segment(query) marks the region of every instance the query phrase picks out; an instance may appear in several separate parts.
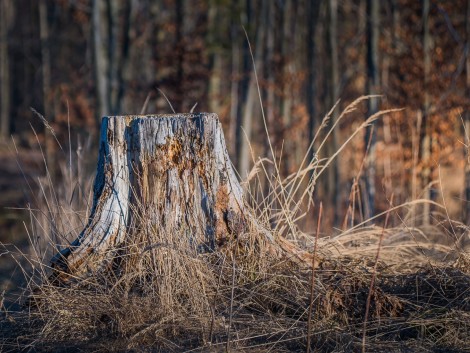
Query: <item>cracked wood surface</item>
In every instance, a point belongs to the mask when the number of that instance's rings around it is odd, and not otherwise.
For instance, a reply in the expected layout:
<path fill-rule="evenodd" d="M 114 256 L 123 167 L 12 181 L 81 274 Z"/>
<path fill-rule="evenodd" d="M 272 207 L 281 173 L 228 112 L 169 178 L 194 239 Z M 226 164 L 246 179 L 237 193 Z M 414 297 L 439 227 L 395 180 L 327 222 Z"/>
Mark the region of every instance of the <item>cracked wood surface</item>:
<path fill-rule="evenodd" d="M 52 258 L 52 266 L 68 273 L 84 274 L 110 263 L 115 255 L 110 249 L 114 249 L 124 242 L 126 235 L 142 223 L 139 214 L 145 214 L 145 225 L 166 232 L 179 232 L 179 236 L 186 237 L 195 253 L 213 250 L 237 232 L 242 232 L 246 224 L 243 193 L 229 159 L 220 122 L 216 114 L 201 113 L 197 114 L 182 114 L 135 116 L 112 116 L 103 118 L 102 122 L 98 163 L 94 187 L 94 200 L 90 218 L 85 228 L 71 245 Z"/>

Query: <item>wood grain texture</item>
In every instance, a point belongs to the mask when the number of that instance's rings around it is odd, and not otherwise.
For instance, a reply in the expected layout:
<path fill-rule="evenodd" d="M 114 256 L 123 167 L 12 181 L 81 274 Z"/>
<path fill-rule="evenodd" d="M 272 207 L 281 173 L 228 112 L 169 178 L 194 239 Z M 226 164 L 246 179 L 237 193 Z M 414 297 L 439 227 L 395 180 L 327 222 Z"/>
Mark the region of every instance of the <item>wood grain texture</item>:
<path fill-rule="evenodd" d="M 112 116 L 103 118 L 101 131 L 98 163 L 94 187 L 94 199 L 91 215 L 85 228 L 71 245 L 52 258 L 53 267 L 69 273 L 80 275 L 96 270 L 110 263 L 116 254 L 111 249 L 116 249 L 134 229 L 144 226 L 171 234 L 177 232 L 179 237 L 186 237 L 191 249 L 196 253 L 213 250 L 237 233 L 244 231 L 247 216 L 245 209 L 242 190 L 229 159 L 220 122 L 216 114 L 202 113 L 198 114 L 183 114 L 136 116 Z M 145 214 L 145 219 L 139 216 Z"/>

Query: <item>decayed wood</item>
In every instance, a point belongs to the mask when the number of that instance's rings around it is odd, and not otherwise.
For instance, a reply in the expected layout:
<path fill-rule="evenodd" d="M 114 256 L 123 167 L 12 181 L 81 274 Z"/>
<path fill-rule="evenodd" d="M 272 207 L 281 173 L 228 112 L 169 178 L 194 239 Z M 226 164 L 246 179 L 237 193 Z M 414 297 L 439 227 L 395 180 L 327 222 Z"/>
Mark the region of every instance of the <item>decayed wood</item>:
<path fill-rule="evenodd" d="M 130 225 L 138 221 L 135 214 L 141 206 L 152 210 L 150 222 L 154 228 L 167 232 L 181 232 L 181 237 L 186 237 L 196 252 L 213 250 L 230 236 L 245 229 L 247 214 L 245 210 L 242 189 L 237 179 L 228 156 L 221 125 L 216 114 L 201 113 L 197 114 L 185 114 L 138 116 L 113 116 L 103 118 L 97 172 L 94 187 L 94 200 L 90 218 L 85 228 L 71 245 L 56 255 L 52 260 L 53 267 L 69 273 L 80 274 L 95 270 L 101 264 L 109 262 L 114 255 L 108 249 L 115 248 L 124 241 Z"/>

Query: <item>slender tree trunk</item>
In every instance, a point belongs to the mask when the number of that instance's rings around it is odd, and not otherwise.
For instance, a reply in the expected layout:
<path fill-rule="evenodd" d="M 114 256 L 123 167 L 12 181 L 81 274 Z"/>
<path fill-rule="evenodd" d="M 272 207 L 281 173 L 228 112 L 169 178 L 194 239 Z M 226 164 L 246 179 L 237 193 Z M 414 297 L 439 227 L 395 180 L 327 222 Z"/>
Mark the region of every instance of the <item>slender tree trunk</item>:
<path fill-rule="evenodd" d="M 121 1 L 110 1 L 109 5 L 111 14 L 110 23 L 111 30 L 110 32 L 112 36 L 109 40 L 113 43 L 111 46 L 113 50 L 110 50 L 109 55 L 109 62 L 111 65 L 109 82 L 110 80 L 110 90 L 111 114 L 117 114 L 121 113 L 122 107 L 122 103 L 124 92 L 124 85 L 123 72 L 128 60 L 129 54 L 129 48 L 130 42 L 129 35 L 132 9 L 131 6 L 131 0 L 123 0 Z"/>
<path fill-rule="evenodd" d="M 274 50 L 275 40 L 274 36 L 275 32 L 275 3 L 271 1 L 268 1 L 267 7 L 265 24 L 267 28 L 266 39 L 266 78 L 267 82 L 266 109 L 266 118 L 268 127 L 272 129 L 274 124 L 275 110 L 275 101 L 274 88 L 275 84 L 274 71 Z M 269 146 L 265 146 L 266 155 L 268 156 Z M 275 141 L 273 137 L 271 141 L 275 146 Z"/>
<path fill-rule="evenodd" d="M 97 117 L 98 125 L 101 117 L 110 113 L 109 88 L 108 74 L 109 68 L 109 59 L 107 53 L 107 47 L 108 43 L 105 42 L 105 37 L 103 28 L 105 27 L 106 18 L 103 13 L 104 11 L 105 1 L 93 0 L 92 5 L 92 27 L 94 56 L 94 69 L 96 84 L 96 94 L 98 106 Z"/>
<path fill-rule="evenodd" d="M 308 18 L 307 9 L 309 0 L 297 0 L 295 8 L 295 18 L 297 19 L 294 33 L 297 33 L 294 37 L 294 53 L 305 53 L 307 50 L 307 43 L 306 39 L 308 22 L 314 19 Z M 304 128 L 297 131 L 299 139 L 293 143 L 293 148 L 292 152 L 294 163 L 294 169 L 297 170 L 305 155 L 306 146 L 305 145 L 305 140 L 308 136 L 308 132 L 305 128 L 309 125 L 306 123 Z M 293 68 L 294 66 L 294 73 L 293 82 L 295 82 L 295 76 L 299 73 L 306 73 L 307 64 L 305 55 L 294 55 Z M 294 93 L 292 97 L 292 107 L 296 110 L 304 104 L 302 88 L 299 84 L 294 84 L 292 90 Z M 299 114 L 295 110 L 292 113 L 298 122 Z"/>
<path fill-rule="evenodd" d="M 242 177 L 246 177 L 250 167 L 251 154 L 250 153 L 249 142 L 251 139 L 251 135 L 253 127 L 253 117 L 255 104 L 258 98 L 257 84 L 254 69 L 252 66 L 243 113 L 242 129 L 243 131 L 240 137 L 239 148 L 239 164 L 238 171 Z M 261 72 L 261 62 L 263 50 L 262 46 L 264 38 L 265 26 L 261 24 L 262 25 L 257 26 L 255 47 L 254 49 L 254 64 L 256 67 L 257 72 Z M 260 19 L 263 21 L 267 6 L 267 0 L 263 0 Z"/>
<path fill-rule="evenodd" d="M 10 133 L 10 77 L 9 58 L 8 41 L 10 5 L 11 6 L 10 0 L 0 0 L 0 88 L 1 92 L 0 97 L 0 137 L 5 141 L 8 137 Z"/>
<path fill-rule="evenodd" d="M 392 47 L 394 54 L 396 53 L 398 45 L 398 39 L 399 35 L 398 32 L 400 24 L 400 16 L 399 18 L 400 12 L 399 14 L 398 0 L 393 0 L 391 1 L 392 21 Z"/>
<path fill-rule="evenodd" d="M 393 190 L 392 172 L 392 159 L 389 151 L 385 149 L 383 161 L 384 169 L 384 180 L 385 192 L 387 196 L 392 194 Z M 391 52 L 384 52 L 381 69 L 380 86 L 383 91 L 383 94 L 387 94 L 386 90 L 389 85 L 390 67 L 392 56 Z M 395 7 L 393 0 L 390 5 L 390 9 L 392 14 L 392 26 L 391 31 L 387 31 L 385 34 L 385 41 L 394 53 L 395 47 L 395 39 L 394 34 L 396 30 L 395 27 L 395 23 L 393 19 L 394 15 Z M 392 146 L 391 122 L 390 115 L 385 115 L 383 118 L 383 125 L 382 129 L 385 146 Z"/>
<path fill-rule="evenodd" d="M 465 214 L 464 220 L 468 226 L 470 223 L 470 112 L 467 108 L 465 115 L 465 129 L 466 137 L 465 135 L 466 145 L 466 155 L 467 159 L 465 167 L 465 196 L 464 201 L 465 203 L 464 208 Z M 470 97 L 470 0 L 467 0 L 466 32 L 466 94 L 467 98 Z"/>
<path fill-rule="evenodd" d="M 424 72 L 424 96 L 421 133 L 421 160 L 423 164 L 422 181 L 421 186 L 424 190 L 425 193 L 424 198 L 431 200 L 432 196 L 430 184 L 432 175 L 431 164 L 431 124 L 429 114 L 430 103 L 429 84 L 431 65 L 430 49 L 431 43 L 429 23 L 430 0 L 423 0 L 423 5 L 422 22 L 423 28 Z M 431 208 L 429 203 L 425 203 L 423 206 L 423 223 L 426 225 L 430 224 L 430 216 Z"/>
<path fill-rule="evenodd" d="M 239 128 L 239 109 L 240 71 L 240 46 L 240 37 L 238 29 L 239 25 L 238 21 L 233 21 L 231 24 L 230 37 L 231 35 L 231 78 L 230 85 L 231 83 L 230 100 L 230 151 L 232 155 L 236 155 L 237 150 L 237 131 Z M 232 3 L 232 10 L 237 11 L 237 6 Z M 236 156 L 234 161 L 238 166 L 238 156 Z"/>
<path fill-rule="evenodd" d="M 291 90 L 292 86 L 289 79 L 287 77 L 291 77 L 293 74 L 293 57 L 292 53 L 294 52 L 293 42 L 293 33 L 295 33 L 295 24 L 294 0 L 286 0 L 283 5 L 282 42 L 282 46 L 281 46 L 284 65 L 283 69 L 283 76 L 286 77 L 282 84 L 283 93 L 281 103 L 281 113 L 283 125 L 286 131 L 290 128 L 292 121 L 292 117 L 291 113 L 292 109 L 292 94 Z M 291 154 L 289 158 L 283 158 L 284 162 L 283 168 L 286 175 L 291 173 L 293 159 L 293 155 Z M 292 141 L 286 138 L 284 149 L 289 152 L 285 153 L 291 153 L 291 149 Z"/>
<path fill-rule="evenodd" d="M 294 0 L 286 0 L 283 13 L 283 24 L 282 53 L 284 60 L 284 65 L 283 69 L 285 78 L 292 75 L 294 70 L 293 63 L 294 42 L 295 24 L 296 20 L 295 15 L 295 7 Z M 292 119 L 291 115 L 292 103 L 292 99 L 291 84 L 284 84 L 284 92 L 282 104 L 282 115 L 285 127 L 288 127 L 291 123 Z"/>
<path fill-rule="evenodd" d="M 268 129 L 270 136 L 269 140 L 266 138 L 264 142 L 264 155 L 268 157 L 271 153 L 271 149 L 275 151 L 276 141 L 275 116 L 275 77 L 274 66 L 275 24 L 274 22 L 276 13 L 275 8 L 275 2 L 271 1 L 267 1 L 264 23 L 266 33 L 265 36 L 265 60 L 262 61 L 265 63 L 265 78 L 267 86 L 265 89 L 266 98 L 265 103 L 265 116 Z M 266 165 L 267 178 L 270 179 L 274 174 L 274 166 L 271 164 Z M 264 187 L 265 191 L 265 195 L 269 195 L 270 183 L 266 182 Z M 277 156 L 273 156 L 273 160 L 276 161 Z"/>
<path fill-rule="evenodd" d="M 219 33 L 221 32 L 225 33 L 225 22 L 220 18 L 224 18 L 221 14 L 221 10 L 216 2 L 210 1 L 209 5 L 208 22 L 209 20 L 207 39 L 207 45 L 209 49 L 209 65 L 210 75 L 208 88 L 209 110 L 215 112 L 220 112 L 221 108 L 222 86 L 222 78 L 224 66 L 222 51 L 222 44 Z"/>
<path fill-rule="evenodd" d="M 39 7 L 39 21 L 40 29 L 41 51 L 42 84 L 44 115 L 50 125 L 53 125 L 54 118 L 53 114 L 53 110 L 51 106 L 51 58 L 49 44 L 49 25 L 47 1 L 45 0 L 39 0 L 38 9 Z M 56 148 L 55 141 L 50 131 L 46 127 L 44 128 L 45 134 L 45 145 L 47 166 L 50 173 L 50 177 L 54 180 L 56 171 L 55 155 Z"/>
<path fill-rule="evenodd" d="M 103 1 L 93 0 L 92 7 L 92 18 L 94 57 L 94 68 L 96 80 L 96 91 L 98 106 L 98 121 L 103 116 L 110 114 L 116 114 L 121 111 L 124 92 L 123 73 L 129 54 L 129 37 L 131 9 L 131 0 L 107 0 Z"/>
<path fill-rule="evenodd" d="M 235 19 L 232 24 L 232 33 L 238 41 L 238 45 L 234 46 L 239 50 L 238 59 L 238 70 L 235 71 L 238 76 L 238 81 L 236 85 L 237 106 L 232 106 L 232 112 L 236 114 L 236 119 L 233 123 L 233 136 L 235 137 L 234 148 L 234 153 L 236 157 L 236 163 L 237 169 L 240 173 L 242 144 L 246 143 L 245 136 L 241 128 L 243 124 L 243 107 L 245 106 L 250 79 L 250 73 L 252 69 L 251 57 L 248 48 L 248 42 L 246 39 L 245 34 L 241 27 L 248 31 L 248 25 L 252 20 L 252 2 L 249 0 L 244 1 L 232 0 L 232 9 L 239 12 L 239 18 Z M 235 94 L 234 89 L 232 86 L 232 93 Z M 234 55 L 236 51 L 231 54 Z"/>
<path fill-rule="evenodd" d="M 149 41 L 150 49 L 147 54 L 152 65 L 145 65 L 149 67 L 149 90 L 155 92 L 154 84 L 157 79 L 158 75 L 158 67 L 154 63 L 157 62 L 159 57 L 159 46 L 160 44 L 159 39 L 159 35 L 163 30 L 161 24 L 161 20 L 157 20 L 161 13 L 162 7 L 160 2 L 155 1 L 150 3 L 149 6 L 150 11 L 149 14 L 149 21 L 151 24 L 149 36 Z M 152 102 L 150 103 L 147 111 L 153 112 L 157 112 L 157 99 L 151 99 Z"/>
<path fill-rule="evenodd" d="M 46 0 L 39 0 L 39 29 L 41 41 L 41 58 L 42 80 L 43 101 L 44 105 L 44 112 L 47 119 L 52 119 L 51 112 L 52 110 L 50 106 L 51 82 L 51 55 L 49 47 L 49 22 L 47 10 L 47 4 Z"/>
<path fill-rule="evenodd" d="M 315 38 L 318 18 L 321 4 L 321 0 L 317 1 L 308 1 L 308 15 L 309 19 L 308 23 L 307 46 L 307 69 L 308 75 L 306 87 L 306 91 L 307 97 L 306 96 L 307 109 L 309 116 L 309 139 L 308 144 L 312 143 L 315 133 L 316 127 L 316 108 L 315 104 L 316 94 L 316 43 Z M 312 147 L 310 159 L 313 159 L 315 151 Z"/>
<path fill-rule="evenodd" d="M 378 94 L 379 86 L 379 64 L 378 55 L 380 12 L 380 0 L 367 0 L 366 12 L 367 16 L 367 94 Z M 375 186 L 376 168 L 376 134 L 374 125 L 367 127 L 365 135 L 365 147 L 369 146 L 365 176 L 366 193 L 365 198 L 364 216 L 367 220 L 375 214 L 375 196 L 376 190 Z M 378 98 L 373 98 L 368 101 L 368 116 L 372 115 L 378 112 Z"/>
<path fill-rule="evenodd" d="M 175 0 L 175 19 L 176 33 L 175 37 L 176 59 L 176 76 L 175 78 L 177 83 L 176 92 L 176 96 L 174 97 L 175 105 L 175 109 L 178 111 L 185 111 L 184 102 L 184 81 L 183 83 L 184 75 L 184 54 L 185 50 L 183 41 L 184 27 L 183 29 L 184 19 L 184 0 Z"/>
<path fill-rule="evenodd" d="M 119 27 L 118 21 L 120 0 L 105 0 L 106 4 L 107 30 L 106 40 L 108 49 L 106 54 L 109 68 L 108 71 L 108 93 L 109 107 L 110 111 L 105 114 L 110 115 L 116 115 L 115 106 L 115 99 L 117 95 L 118 84 L 117 79 L 118 62 L 120 59 L 119 55 L 114 56 L 118 51 L 118 46 L 120 45 L 118 37 Z"/>
<path fill-rule="evenodd" d="M 329 109 L 333 106 L 338 99 L 339 95 L 339 71 L 338 48 L 337 42 L 338 42 L 337 30 L 338 26 L 337 19 L 337 14 L 338 4 L 337 0 L 329 0 L 327 3 L 327 15 L 328 19 L 327 34 L 327 50 L 329 54 L 329 84 L 328 95 Z M 341 211 L 341 194 L 339 184 L 339 168 L 338 159 L 335 159 L 328 170 L 328 179 L 327 188 L 328 199 L 332 201 L 335 210 L 334 219 L 335 226 L 339 220 L 339 214 Z M 338 136 L 339 132 L 337 128 L 333 132 L 331 141 L 328 145 L 327 156 L 331 156 L 337 151 L 338 145 Z M 334 111 L 332 118 L 332 123 L 333 125 L 337 118 L 337 111 Z"/>
<path fill-rule="evenodd" d="M 41 50 L 41 59 L 42 79 L 43 95 L 44 115 L 48 120 L 52 119 L 52 111 L 50 102 L 51 100 L 51 60 L 49 44 L 49 36 L 48 13 L 47 3 L 46 0 L 39 0 L 39 20 L 40 28 Z"/>

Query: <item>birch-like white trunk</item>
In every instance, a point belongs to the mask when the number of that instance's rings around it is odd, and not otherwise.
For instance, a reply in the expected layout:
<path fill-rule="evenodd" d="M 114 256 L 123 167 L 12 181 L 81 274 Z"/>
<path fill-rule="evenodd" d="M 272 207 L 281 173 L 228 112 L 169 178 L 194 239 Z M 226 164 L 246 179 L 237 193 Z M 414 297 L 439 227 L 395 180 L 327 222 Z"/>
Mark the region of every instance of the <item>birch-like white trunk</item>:
<path fill-rule="evenodd" d="M 210 251 L 245 228 L 247 215 L 245 211 L 242 189 L 237 179 L 228 156 L 221 125 L 216 114 L 203 113 L 199 114 L 184 114 L 137 116 L 112 116 L 103 118 L 102 122 L 98 163 L 94 189 L 94 200 L 90 218 L 85 228 L 71 245 L 52 258 L 53 267 L 62 271 L 79 275 L 94 271 L 111 262 L 115 253 L 111 250 L 120 246 L 133 229 L 143 222 L 154 229 L 187 238 L 191 248 L 196 252 Z M 150 218 L 143 220 L 138 215 L 145 214 Z"/>

